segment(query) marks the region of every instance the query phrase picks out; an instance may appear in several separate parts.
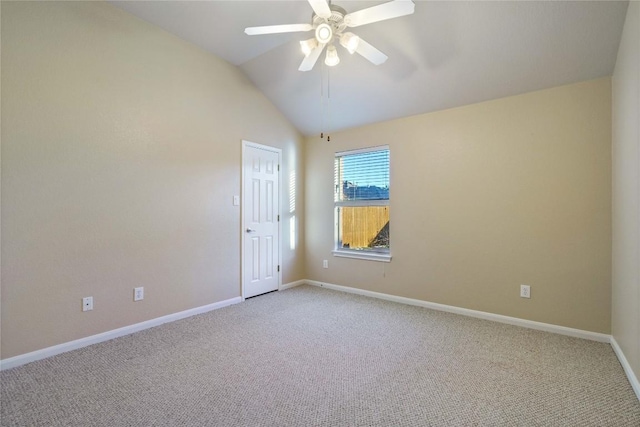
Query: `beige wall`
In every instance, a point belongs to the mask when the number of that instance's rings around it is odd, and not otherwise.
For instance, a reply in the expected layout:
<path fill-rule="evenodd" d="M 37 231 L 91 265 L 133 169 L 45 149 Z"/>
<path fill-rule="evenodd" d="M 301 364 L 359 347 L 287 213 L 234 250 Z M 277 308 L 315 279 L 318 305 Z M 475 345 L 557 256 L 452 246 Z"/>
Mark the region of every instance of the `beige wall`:
<path fill-rule="evenodd" d="M 303 142 L 301 136 L 236 67 L 106 3 L 82 2 L 2 3 L 2 359 L 146 320 L 240 296 L 240 210 L 231 204 L 233 195 L 240 194 L 241 139 L 283 148 L 283 242 L 289 242 L 289 177 L 295 169 L 299 227 L 297 248 L 283 244 L 283 283 L 304 278 L 303 200 Z M 81 297 L 94 296 L 94 312 L 81 313 Z M 145 300 L 136 304 L 132 301 L 134 286 L 145 286 Z"/>
<path fill-rule="evenodd" d="M 608 334 L 611 317 L 611 93 L 609 77 L 596 80 L 330 134 L 331 142 L 309 137 L 306 154 L 307 270 L 309 279 Z M 333 165 L 334 151 L 389 144 L 391 152 L 391 264 L 333 257 Z M 519 284 L 530 284 L 532 297 L 528 300 L 519 297 Z M 329 259 L 329 269 L 322 269 L 322 259 Z"/>
<path fill-rule="evenodd" d="M 640 2 L 630 2 L 613 78 L 612 102 L 613 120 L 612 126 L 613 130 L 613 253 L 612 310 L 612 334 L 623 351 L 637 378 L 640 378 L 640 119 Z"/>

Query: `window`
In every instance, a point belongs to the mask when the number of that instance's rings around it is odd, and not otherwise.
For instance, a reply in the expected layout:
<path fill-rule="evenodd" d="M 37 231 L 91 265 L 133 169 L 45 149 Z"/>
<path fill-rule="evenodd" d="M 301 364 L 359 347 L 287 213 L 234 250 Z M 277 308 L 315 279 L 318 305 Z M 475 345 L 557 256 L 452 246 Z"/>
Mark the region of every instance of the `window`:
<path fill-rule="evenodd" d="M 334 178 L 335 194 L 334 200 L 336 221 L 335 226 L 336 245 L 334 255 L 385 261 L 390 261 L 389 204 L 389 186 L 390 152 L 388 146 L 336 153 Z"/>

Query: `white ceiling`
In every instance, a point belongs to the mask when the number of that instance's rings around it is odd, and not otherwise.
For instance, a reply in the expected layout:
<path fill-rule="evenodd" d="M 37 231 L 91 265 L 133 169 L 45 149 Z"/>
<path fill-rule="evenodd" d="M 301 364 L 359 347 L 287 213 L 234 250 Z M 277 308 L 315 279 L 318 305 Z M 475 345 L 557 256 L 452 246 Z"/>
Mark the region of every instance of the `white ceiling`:
<path fill-rule="evenodd" d="M 598 1 L 434 1 L 416 0 L 415 14 L 356 28 L 352 31 L 388 55 L 387 62 L 377 67 L 356 54 L 352 56 L 339 46 L 340 64 L 330 69 L 330 103 L 323 124 L 321 102 L 321 75 L 329 70 L 320 60 L 312 71 L 304 73 L 297 70 L 303 58 L 298 42 L 311 37 L 310 33 L 248 36 L 243 33 L 244 27 L 293 23 L 310 23 L 312 10 L 306 0 L 274 1 L 111 1 L 114 5 L 185 39 L 238 66 L 304 135 L 354 127 L 386 120 L 445 109 L 610 75 L 613 71 L 628 2 Z M 333 0 L 334 4 L 341 6 L 349 12 L 379 4 L 385 1 Z"/>

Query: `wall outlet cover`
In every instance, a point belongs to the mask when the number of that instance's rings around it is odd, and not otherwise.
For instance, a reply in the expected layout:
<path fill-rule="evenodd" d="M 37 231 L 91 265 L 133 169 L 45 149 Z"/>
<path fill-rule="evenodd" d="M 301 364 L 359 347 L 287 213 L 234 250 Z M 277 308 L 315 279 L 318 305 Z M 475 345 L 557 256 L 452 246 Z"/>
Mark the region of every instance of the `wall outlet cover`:
<path fill-rule="evenodd" d="M 93 310 L 93 297 L 86 297 L 82 298 L 82 311 L 89 311 Z"/>

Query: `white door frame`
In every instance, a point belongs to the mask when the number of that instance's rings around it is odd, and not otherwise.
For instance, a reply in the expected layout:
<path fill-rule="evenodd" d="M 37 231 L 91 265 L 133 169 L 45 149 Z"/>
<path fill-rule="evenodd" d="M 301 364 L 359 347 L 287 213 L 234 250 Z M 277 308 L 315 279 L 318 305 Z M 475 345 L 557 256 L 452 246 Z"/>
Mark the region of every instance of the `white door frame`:
<path fill-rule="evenodd" d="M 244 213 L 245 205 L 244 195 L 245 173 L 244 168 L 246 147 L 251 147 L 277 153 L 278 157 L 278 167 L 280 173 L 282 162 L 282 149 L 252 142 L 246 140 L 242 140 L 241 177 L 241 207 L 240 211 L 241 219 L 241 227 L 240 231 L 241 241 L 241 256 L 240 269 L 241 291 L 241 300 L 245 300 L 245 279 L 244 275 L 245 257 L 245 217 Z M 278 246 L 277 250 L 279 267 L 278 272 L 278 291 L 282 288 L 282 235 L 281 230 L 283 221 L 278 220 Z M 277 206 L 277 214 L 282 219 L 281 205 L 282 189 L 282 176 L 279 172 L 278 177 L 279 184 Z"/>

